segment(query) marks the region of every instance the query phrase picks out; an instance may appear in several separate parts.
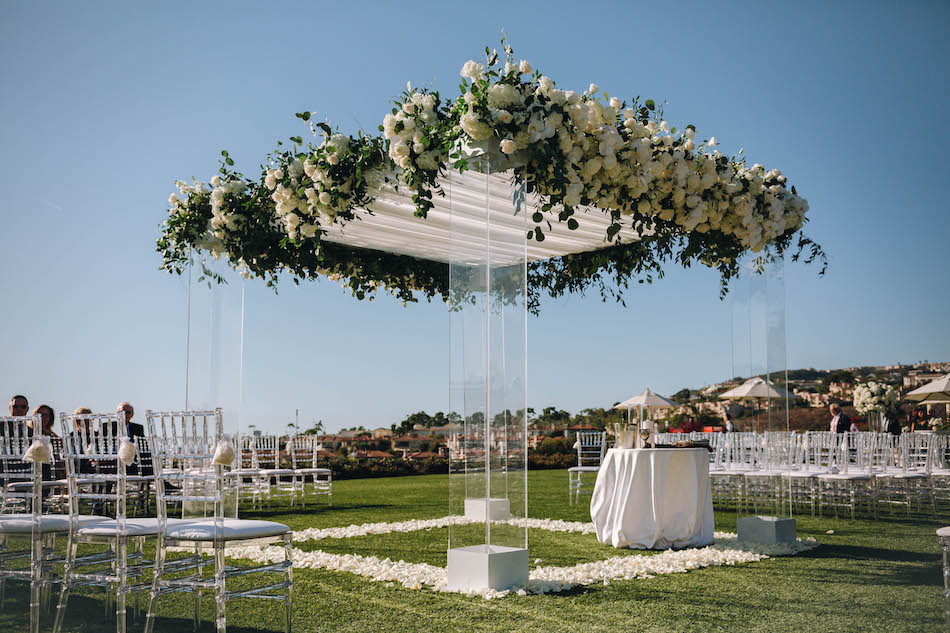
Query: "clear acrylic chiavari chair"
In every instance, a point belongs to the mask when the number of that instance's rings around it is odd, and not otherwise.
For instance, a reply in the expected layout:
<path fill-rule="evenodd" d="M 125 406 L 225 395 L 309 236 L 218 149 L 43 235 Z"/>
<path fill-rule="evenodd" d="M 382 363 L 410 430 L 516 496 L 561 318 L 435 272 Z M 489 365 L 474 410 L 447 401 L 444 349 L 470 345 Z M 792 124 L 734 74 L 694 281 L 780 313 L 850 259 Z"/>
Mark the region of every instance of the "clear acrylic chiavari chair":
<path fill-rule="evenodd" d="M 49 438 L 33 435 L 33 429 L 41 429 L 40 415 L 30 417 L 0 417 L 0 611 L 5 608 L 5 581 L 9 579 L 30 582 L 30 632 L 39 632 L 41 612 L 41 598 L 47 594 L 54 581 L 52 567 L 59 559 L 54 556 L 55 536 L 67 532 L 69 524 L 67 515 L 44 513 L 43 471 L 52 471 L 47 464 L 53 460 L 51 444 L 44 444 Z M 11 541 L 22 543 L 25 547 L 11 547 Z"/>
<path fill-rule="evenodd" d="M 295 474 L 293 468 L 281 468 L 281 444 L 279 438 L 274 435 L 262 435 L 255 437 L 255 445 L 261 478 L 262 492 L 269 504 L 272 500 L 289 499 L 292 506 L 296 500 L 296 488 L 294 478 Z"/>
<path fill-rule="evenodd" d="M 106 588 L 106 611 L 110 610 L 114 593 L 117 633 L 126 631 L 128 593 L 134 594 L 136 611 L 138 606 L 138 591 L 150 589 L 150 583 L 140 582 L 143 572 L 151 568 L 152 562 L 145 559 L 143 552 L 145 539 L 156 537 L 159 528 L 157 518 L 130 518 L 127 512 L 130 501 L 134 502 L 127 478 L 127 469 L 133 462 L 135 455 L 134 445 L 120 429 L 125 430 L 125 414 L 61 414 L 61 418 L 69 494 L 69 534 L 54 632 L 62 628 L 70 592 L 78 586 L 97 586 Z M 107 546 L 105 551 L 79 556 L 80 544 Z M 92 514 L 82 514 L 85 508 L 92 508 Z"/>
<path fill-rule="evenodd" d="M 306 505 L 306 485 L 308 476 L 311 480 L 315 504 L 319 503 L 319 497 L 324 494 L 327 498 L 328 505 L 332 505 L 332 469 L 318 467 L 318 444 L 315 435 L 291 436 L 287 444 L 287 448 L 291 458 L 294 475 L 294 484 L 296 491 L 300 496 L 302 504 Z"/>
<path fill-rule="evenodd" d="M 584 475 L 598 473 L 606 452 L 606 433 L 597 431 L 579 431 L 576 436 L 578 465 L 568 469 L 569 473 L 569 502 L 573 505 L 581 494 L 593 492 L 594 481 L 584 482 Z"/>
<path fill-rule="evenodd" d="M 225 472 L 225 477 L 233 480 L 233 484 L 236 491 L 238 506 L 241 501 L 249 499 L 254 508 L 261 509 L 264 492 L 265 479 L 261 473 L 261 469 L 258 462 L 255 439 L 253 435 L 240 435 L 235 438 L 236 450 L 236 467 Z"/>
<path fill-rule="evenodd" d="M 155 627 L 157 601 L 162 595 L 173 592 L 190 592 L 194 594 L 195 621 L 197 625 L 199 597 L 203 590 L 215 595 L 215 622 L 218 633 L 226 632 L 226 602 L 236 598 L 253 598 L 284 601 L 285 631 L 291 632 L 292 581 L 291 532 L 286 525 L 268 521 L 235 519 L 227 516 L 228 495 L 224 473 L 225 465 L 230 465 L 236 452 L 224 435 L 221 409 L 213 411 L 159 412 L 147 411 L 148 431 L 157 439 L 153 461 L 157 479 L 158 520 L 161 525 L 156 550 L 155 570 L 145 633 L 150 633 Z M 254 567 L 228 567 L 225 562 L 226 548 L 251 545 L 265 545 L 270 543 L 283 543 L 285 555 L 282 561 Z M 277 575 L 281 580 L 250 588 L 228 589 L 227 579 L 251 574 Z M 168 508 L 173 502 L 199 509 L 199 517 L 174 522 L 168 515 Z M 167 561 L 166 553 L 169 546 L 195 552 L 193 556 Z M 214 570 L 210 577 L 203 572 L 206 567 Z"/>

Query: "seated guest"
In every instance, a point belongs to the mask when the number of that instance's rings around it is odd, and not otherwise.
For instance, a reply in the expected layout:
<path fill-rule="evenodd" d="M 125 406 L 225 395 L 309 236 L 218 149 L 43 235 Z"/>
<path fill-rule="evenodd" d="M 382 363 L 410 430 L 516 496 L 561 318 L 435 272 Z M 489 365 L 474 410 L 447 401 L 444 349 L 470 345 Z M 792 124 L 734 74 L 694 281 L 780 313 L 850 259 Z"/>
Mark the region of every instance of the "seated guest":
<path fill-rule="evenodd" d="M 9 405 L 9 411 L 11 416 L 24 416 L 28 415 L 29 405 L 27 398 L 22 395 L 16 395 L 11 398 Z"/>
<path fill-rule="evenodd" d="M 856 420 L 852 420 L 850 426 L 850 432 L 854 433 L 860 431 L 859 427 Z"/>
<path fill-rule="evenodd" d="M 53 429 L 55 414 L 53 409 L 49 405 L 43 404 L 38 406 L 33 410 L 32 415 L 39 415 L 42 423 L 41 434 L 50 438 L 58 437 Z M 53 479 L 53 467 L 49 464 L 42 464 L 42 480 L 49 481 Z M 34 433 L 33 421 L 27 422 L 28 433 L 31 438 Z M 44 489 L 44 497 L 48 494 L 48 490 Z"/>
<path fill-rule="evenodd" d="M 725 432 L 729 433 L 734 432 L 735 428 L 730 415 L 727 412 L 725 415 Z"/>
<path fill-rule="evenodd" d="M 84 430 L 87 437 L 92 434 L 91 421 L 87 420 L 75 420 L 75 427 L 77 432 L 81 432 Z M 87 415 L 92 414 L 92 410 L 87 407 L 80 407 L 75 410 L 73 415 Z"/>
<path fill-rule="evenodd" d="M 117 407 L 117 413 L 121 412 L 125 414 L 126 426 L 126 433 L 132 442 L 136 444 L 136 438 L 140 437 L 144 439 L 146 437 L 143 424 L 132 422 L 134 414 L 134 408 L 129 402 L 121 402 Z M 145 448 L 140 456 L 139 456 L 144 466 L 141 473 L 139 473 L 139 463 L 134 463 L 127 467 L 127 473 L 134 475 L 142 474 L 145 475 L 152 475 L 150 452 Z"/>
<path fill-rule="evenodd" d="M 899 436 L 902 431 L 899 419 L 895 416 L 884 415 L 884 423 L 887 433 L 895 436 Z"/>
<path fill-rule="evenodd" d="M 28 415 L 29 405 L 26 397 L 22 395 L 15 395 L 10 399 L 9 406 L 9 410 L 10 416 L 15 416 L 20 417 Z M 0 436 L 6 435 L 8 431 L 6 424 L 0 424 Z"/>
<path fill-rule="evenodd" d="M 33 415 L 40 415 L 42 423 L 42 427 L 41 434 L 50 437 L 58 437 L 54 430 L 55 412 L 49 405 L 43 404 L 36 407 L 33 411 Z M 30 429 L 32 435 L 33 423 L 31 420 L 28 424 L 28 428 Z"/>
<path fill-rule="evenodd" d="M 132 422 L 132 419 L 134 415 L 134 408 L 129 402 L 121 402 L 117 407 L 117 413 L 121 412 L 125 412 L 126 428 L 126 435 L 131 439 L 145 436 L 144 426 L 138 423 Z"/>

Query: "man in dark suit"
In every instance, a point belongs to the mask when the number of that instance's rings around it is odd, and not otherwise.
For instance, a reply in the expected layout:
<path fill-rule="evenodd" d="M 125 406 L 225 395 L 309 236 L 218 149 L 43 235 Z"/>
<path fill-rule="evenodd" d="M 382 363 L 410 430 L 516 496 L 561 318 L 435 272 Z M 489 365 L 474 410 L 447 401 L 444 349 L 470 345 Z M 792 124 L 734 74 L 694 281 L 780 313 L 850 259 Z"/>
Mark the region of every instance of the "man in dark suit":
<path fill-rule="evenodd" d="M 10 399 L 9 406 L 9 410 L 10 416 L 15 416 L 20 417 L 29 415 L 29 404 L 27 398 L 22 395 L 15 395 Z M 0 436 L 4 436 L 8 433 L 7 424 L 0 424 Z M 10 424 L 10 429 L 12 429 L 14 425 Z"/>
<path fill-rule="evenodd" d="M 851 420 L 843 414 L 840 406 L 836 403 L 830 406 L 830 412 L 833 417 L 830 424 L 830 431 L 838 433 L 847 433 L 850 429 Z"/>
<path fill-rule="evenodd" d="M 117 413 L 125 413 L 126 427 L 124 434 L 128 436 L 133 443 L 136 443 L 136 438 L 140 437 L 144 439 L 146 436 L 143 425 L 132 421 L 134 414 L 134 408 L 129 402 L 122 402 L 117 407 Z M 142 472 L 139 474 L 139 464 L 134 464 L 130 466 L 127 472 L 134 475 L 140 474 L 147 475 L 152 475 L 153 473 L 151 466 L 151 455 L 147 446 L 139 456 L 139 460 L 142 465 Z"/>

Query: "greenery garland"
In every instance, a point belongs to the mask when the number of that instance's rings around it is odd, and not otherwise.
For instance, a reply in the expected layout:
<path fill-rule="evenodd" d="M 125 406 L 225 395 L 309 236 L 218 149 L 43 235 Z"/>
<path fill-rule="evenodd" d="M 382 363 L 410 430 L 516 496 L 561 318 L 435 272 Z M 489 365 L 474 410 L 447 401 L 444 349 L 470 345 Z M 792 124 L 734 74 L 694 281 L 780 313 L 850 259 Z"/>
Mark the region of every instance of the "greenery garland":
<path fill-rule="evenodd" d="M 234 162 L 223 150 L 221 169 L 209 182 L 179 183 L 157 244 L 165 270 L 181 274 L 196 250 L 225 258 L 245 277 L 262 277 L 271 286 L 282 272 L 297 282 L 323 275 L 340 282 L 359 299 L 370 298 L 382 287 L 405 302 L 449 296 L 448 264 L 336 244 L 320 239 L 328 226 L 356 220 L 355 210 L 365 209 L 382 186 L 411 192 L 417 215 L 423 222 L 437 195 L 444 195 L 440 183 L 447 170 L 469 170 L 473 146 L 512 160 L 512 178 L 541 200 L 526 238 L 541 241 L 553 221 L 576 230 L 585 213 L 606 213 L 610 219 L 603 249 L 532 262 L 528 271 L 529 308 L 536 314 L 541 294 L 556 296 L 597 288 L 603 298 L 621 301 L 630 281 L 649 282 L 663 276 L 663 264 L 671 260 L 687 268 L 694 262 L 719 269 L 724 294 L 729 280 L 738 274 L 740 257 L 749 252 L 783 255 L 790 250 L 792 260 L 820 261 L 822 275 L 828 262 L 820 246 L 802 234 L 808 204 L 778 171 L 747 165 L 741 155 L 730 159 L 715 149 L 717 140 L 699 141 L 691 124 L 677 134 L 652 100 L 624 102 L 605 93 L 602 101 L 594 84 L 582 94 L 562 90 L 524 61 L 515 63 L 512 49 L 502 41 L 506 62 L 486 47 L 486 63 L 470 61 L 461 68 L 460 99 L 443 101 L 438 92 L 408 87 L 379 127 L 382 136 L 340 134 L 305 112 L 295 115 L 324 137 L 318 146 L 292 136 L 289 150 L 281 142 L 256 181 L 232 169 Z M 626 225 L 644 236 L 638 241 L 621 243 L 619 230 Z"/>

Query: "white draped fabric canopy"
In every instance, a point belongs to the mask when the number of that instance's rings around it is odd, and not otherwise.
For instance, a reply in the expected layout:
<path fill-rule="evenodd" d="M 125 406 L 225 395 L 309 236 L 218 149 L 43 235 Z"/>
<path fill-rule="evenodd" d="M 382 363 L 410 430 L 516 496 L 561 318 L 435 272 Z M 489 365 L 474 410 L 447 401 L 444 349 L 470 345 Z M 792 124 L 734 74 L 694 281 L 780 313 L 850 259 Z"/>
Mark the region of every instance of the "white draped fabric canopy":
<path fill-rule="evenodd" d="M 472 261 L 485 262 L 488 233 L 486 229 L 486 211 L 490 216 L 491 264 L 523 261 L 526 253 L 528 262 L 601 249 L 618 243 L 605 241 L 606 231 L 611 222 L 609 214 L 597 208 L 578 208 L 575 214 L 580 225 L 572 231 L 551 212 L 544 212 L 551 228 L 544 227 L 544 241 L 525 240 L 526 229 L 525 216 L 540 210 L 536 196 L 529 194 L 518 211 L 512 201 L 511 171 L 487 175 L 470 170 L 463 173 L 449 172 L 439 181 L 447 196 L 433 196 L 434 208 L 429 211 L 426 219 L 414 217 L 416 207 L 409 190 L 396 191 L 384 183 L 374 195 L 375 200 L 364 209 L 356 210 L 357 219 L 342 225 L 333 223 L 321 239 L 354 247 L 376 250 L 441 262 Z M 627 243 L 640 240 L 640 235 L 625 222 L 619 234 L 620 241 Z"/>

